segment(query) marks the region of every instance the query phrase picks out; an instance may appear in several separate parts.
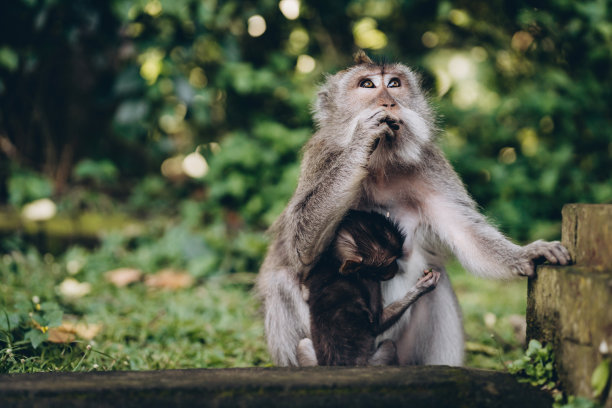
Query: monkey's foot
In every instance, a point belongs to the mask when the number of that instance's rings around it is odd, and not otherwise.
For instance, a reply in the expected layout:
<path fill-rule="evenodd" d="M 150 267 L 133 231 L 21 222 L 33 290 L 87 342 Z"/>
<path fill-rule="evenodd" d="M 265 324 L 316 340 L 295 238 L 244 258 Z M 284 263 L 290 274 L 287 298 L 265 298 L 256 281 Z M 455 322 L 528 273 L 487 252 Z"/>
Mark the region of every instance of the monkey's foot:
<path fill-rule="evenodd" d="M 297 349 L 297 354 L 299 365 L 302 367 L 309 367 L 318 365 L 316 355 L 312 341 L 308 338 L 303 338 L 299 343 Z"/>

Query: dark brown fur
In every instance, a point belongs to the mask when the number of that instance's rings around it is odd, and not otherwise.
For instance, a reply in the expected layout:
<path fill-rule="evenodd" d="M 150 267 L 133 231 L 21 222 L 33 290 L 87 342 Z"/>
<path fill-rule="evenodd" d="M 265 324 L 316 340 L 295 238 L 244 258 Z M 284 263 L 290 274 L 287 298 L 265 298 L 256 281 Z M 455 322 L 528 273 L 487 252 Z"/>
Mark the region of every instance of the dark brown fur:
<path fill-rule="evenodd" d="M 318 365 L 343 365 L 398 364 L 397 355 L 394 344 L 389 341 L 376 352 L 375 347 L 375 338 L 393 325 L 401 317 L 408 306 L 396 308 L 392 315 L 384 317 L 380 282 L 394 277 L 398 270 L 397 260 L 403 255 L 402 247 L 404 239 L 397 226 L 380 214 L 356 211 L 350 211 L 341 223 L 335 239 L 303 283 L 309 294 L 308 302 L 311 320 L 311 336 Z"/>

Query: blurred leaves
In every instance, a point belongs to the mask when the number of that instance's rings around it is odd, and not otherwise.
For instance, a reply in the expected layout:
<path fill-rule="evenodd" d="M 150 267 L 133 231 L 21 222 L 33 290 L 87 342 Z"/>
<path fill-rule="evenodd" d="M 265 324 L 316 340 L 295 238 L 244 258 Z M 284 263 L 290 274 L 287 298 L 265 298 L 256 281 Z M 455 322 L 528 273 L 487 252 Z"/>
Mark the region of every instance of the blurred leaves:
<path fill-rule="evenodd" d="M 555 0 L 536 5 L 529 1 L 497 3 L 495 7 L 483 1 L 460 4 L 452 1 L 412 2 L 385 0 L 350 0 L 322 7 L 317 0 L 295 3 L 176 0 L 102 1 L 91 0 L 79 3 L 19 2 L 0 17 L 4 43 L 0 48 L 0 150 L 15 166 L 0 168 L 7 190 L 0 189 L 0 198 L 16 206 L 66 190 L 69 182 L 125 195 L 139 213 L 196 195 L 204 207 L 200 221 L 219 233 L 220 224 L 227 223 L 223 236 L 230 242 L 238 227 L 248 234 L 262 232 L 279 213 L 292 192 L 298 171 L 298 152 L 312 129 L 309 110 L 321 72 L 332 72 L 345 65 L 356 46 L 366 47 L 373 56 L 398 56 L 423 72 L 425 84 L 440 96 L 432 99 L 442 118 L 442 144 L 478 202 L 512 236 L 520 240 L 557 237 L 560 208 L 566 202 L 611 202 L 612 192 L 609 169 L 612 164 L 612 142 L 609 136 L 612 93 L 612 27 L 609 8 L 597 0 L 577 3 Z M 164 182 L 159 178 L 162 162 L 173 157 L 185 157 L 199 148 L 211 169 L 201 182 L 184 174 Z M 255 14 L 265 21 L 265 31 L 255 38 L 248 34 L 248 20 Z M 205 150 L 213 143 L 219 143 L 220 151 Z M 412 24 L 404 24 L 408 16 L 420 16 Z M 255 258 L 242 265 L 256 265 Z"/>

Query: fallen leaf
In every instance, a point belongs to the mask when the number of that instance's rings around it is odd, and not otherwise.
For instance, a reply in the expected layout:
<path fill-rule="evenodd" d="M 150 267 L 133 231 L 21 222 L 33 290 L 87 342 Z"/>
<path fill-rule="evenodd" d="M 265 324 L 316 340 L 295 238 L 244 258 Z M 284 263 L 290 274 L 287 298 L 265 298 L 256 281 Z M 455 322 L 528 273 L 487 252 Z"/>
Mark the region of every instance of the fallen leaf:
<path fill-rule="evenodd" d="M 164 269 L 154 275 L 146 276 L 145 283 L 148 287 L 175 290 L 190 287 L 194 284 L 194 278 L 186 272 L 169 269 Z"/>
<path fill-rule="evenodd" d="M 66 278 L 58 287 L 58 291 L 62 296 L 70 299 L 74 299 L 82 297 L 90 293 L 91 289 L 91 284 L 86 282 L 82 283 L 73 278 Z"/>
<path fill-rule="evenodd" d="M 48 331 L 48 341 L 54 343 L 69 343 L 73 342 L 76 338 L 76 334 L 73 327 L 70 325 L 61 324 L 63 325 L 59 327 L 50 328 Z"/>
<path fill-rule="evenodd" d="M 102 328 L 102 324 L 93 323 L 89 324 L 85 323 L 78 323 L 73 327 L 78 337 L 87 340 L 91 340 L 100 332 Z"/>
<path fill-rule="evenodd" d="M 118 268 L 105 273 L 106 280 L 112 283 L 117 287 L 124 287 L 130 284 L 141 280 L 142 274 L 140 270 L 133 268 Z"/>
<path fill-rule="evenodd" d="M 49 328 L 48 333 L 49 333 L 48 340 L 53 343 L 69 343 L 74 341 L 78 337 L 85 340 L 92 340 L 100 331 L 103 325 L 99 324 L 75 323 L 65 321 L 58 327 Z"/>

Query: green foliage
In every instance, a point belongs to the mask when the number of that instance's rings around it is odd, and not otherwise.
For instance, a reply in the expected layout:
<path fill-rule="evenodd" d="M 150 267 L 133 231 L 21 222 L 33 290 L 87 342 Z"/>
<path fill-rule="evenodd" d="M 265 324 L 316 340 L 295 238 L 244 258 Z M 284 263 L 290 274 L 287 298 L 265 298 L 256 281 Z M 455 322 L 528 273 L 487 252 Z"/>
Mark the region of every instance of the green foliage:
<path fill-rule="evenodd" d="M 508 369 L 510 373 L 517 375 L 520 382 L 527 382 L 534 386 L 543 386 L 551 390 L 556 387 L 556 374 L 554 368 L 554 354 L 549 343 L 544 348 L 539 341 L 532 339 L 529 344 L 524 356 L 520 359 L 513 362 L 508 365 Z"/>
<path fill-rule="evenodd" d="M 511 363 L 507 366 L 509 372 L 517 376 L 518 381 L 530 383 L 533 386 L 539 387 L 551 393 L 555 401 L 553 405 L 556 408 L 596 408 L 600 406 L 597 402 L 589 398 L 573 396 L 565 396 L 563 392 L 559 389 L 555 368 L 554 354 L 550 344 L 543 346 L 539 341 L 532 339 L 529 343 L 528 347 L 523 357 Z M 609 359 L 603 359 L 601 364 L 597 367 L 593 373 L 591 381 L 595 399 L 599 397 L 604 388 L 607 386 L 609 379 Z"/>
<path fill-rule="evenodd" d="M 500 370 L 504 370 L 506 361 L 512 361 L 521 357 L 523 353 L 524 331 L 527 284 L 526 280 L 516 280 L 504 282 L 479 278 L 465 271 L 456 260 L 446 266 L 461 307 L 464 328 L 466 335 L 466 366 Z"/>
<path fill-rule="evenodd" d="M 598 408 L 601 406 L 589 398 L 582 397 L 568 396 L 566 403 L 558 403 L 554 404 L 554 408 Z"/>
<path fill-rule="evenodd" d="M 107 160 L 96 161 L 89 159 L 84 159 L 75 166 L 73 173 L 75 181 L 89 181 L 94 183 L 94 185 L 100 186 L 110 184 L 117 181 L 118 175 L 118 171 L 115 165 L 111 161 Z"/>
<path fill-rule="evenodd" d="M 172 199 L 156 200 L 160 206 L 172 204 L 204 188 L 206 220 L 213 227 L 234 218 L 251 233 L 262 233 L 290 196 L 295 181 L 299 148 L 310 134 L 311 121 L 309 111 L 322 72 L 332 72 L 346 65 L 357 44 L 375 57 L 391 55 L 420 69 L 442 119 L 441 143 L 478 202 L 507 233 L 518 240 L 558 237 L 560 207 L 566 202 L 608 202 L 612 201 L 610 129 L 612 80 L 610 9 L 601 1 L 571 2 L 560 0 L 534 5 L 530 0 L 492 5 L 484 1 L 465 3 L 449 1 L 413 2 L 346 0 L 322 7 L 318 0 L 302 0 L 297 20 L 285 18 L 275 2 L 152 1 L 90 1 L 78 6 L 73 3 L 19 1 L 0 14 L 4 43 L 0 52 L 0 135 L 6 139 L 1 150 L 12 161 L 43 174 L 62 192 L 71 181 L 89 182 L 94 188 L 112 185 L 122 198 L 131 190 L 137 213 L 148 210 L 142 188 L 158 179 L 161 162 L 219 142 L 224 149 L 217 155 L 210 155 L 210 171 L 201 184 L 185 179 L 170 179 Z M 249 18 L 257 13 L 266 20 L 266 30 L 259 38 L 248 35 Z M 306 55 L 316 62 L 312 72 L 300 72 L 297 61 Z M 12 189 L 3 194 L 13 206 L 26 200 Z M 12 180 L 13 169 L 4 175 L 0 168 L 0 182 Z"/>
<path fill-rule="evenodd" d="M 13 251 L 0 258 L 0 334 L 0 373 L 52 371 L 132 370 L 207 367 L 255 366 L 269 364 L 263 337 L 263 325 L 257 314 L 258 304 L 248 293 L 253 281 L 252 273 L 242 280 L 226 277 L 200 279 L 192 286 L 177 290 L 153 289 L 140 280 L 127 287 L 116 287 L 105 278 L 106 268 L 116 268 L 133 262 L 135 258 L 147 258 L 141 252 L 137 255 L 125 253 L 125 248 L 109 244 L 93 253 L 81 248 L 74 248 L 62 257 L 39 256 L 36 251 Z M 84 324 L 97 325 L 101 328 L 91 341 L 78 337 L 53 344 L 48 339 L 49 330 L 70 321 L 73 325 Z M 68 278 L 91 284 L 92 292 L 76 297 L 68 297 L 62 292 L 61 285 Z M 157 271 L 146 271 L 146 276 Z M 113 256 L 109 257 L 110 250 L 114 250 Z"/>
<path fill-rule="evenodd" d="M 8 200 L 10 204 L 18 208 L 25 204 L 34 200 L 51 196 L 52 192 L 52 186 L 48 179 L 34 172 L 27 170 L 15 170 L 10 176 L 7 182 Z"/>
<path fill-rule="evenodd" d="M 604 358 L 596 368 L 593 373 L 591 379 L 591 386 L 593 390 L 593 396 L 597 398 L 601 396 L 608 385 L 610 381 L 610 376 L 611 362 L 609 358 Z"/>

